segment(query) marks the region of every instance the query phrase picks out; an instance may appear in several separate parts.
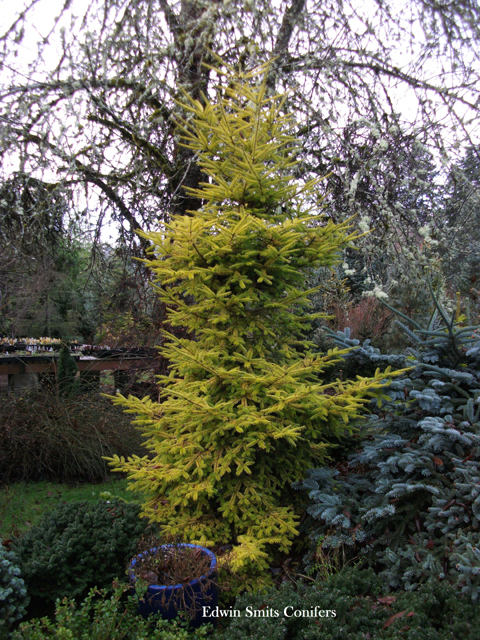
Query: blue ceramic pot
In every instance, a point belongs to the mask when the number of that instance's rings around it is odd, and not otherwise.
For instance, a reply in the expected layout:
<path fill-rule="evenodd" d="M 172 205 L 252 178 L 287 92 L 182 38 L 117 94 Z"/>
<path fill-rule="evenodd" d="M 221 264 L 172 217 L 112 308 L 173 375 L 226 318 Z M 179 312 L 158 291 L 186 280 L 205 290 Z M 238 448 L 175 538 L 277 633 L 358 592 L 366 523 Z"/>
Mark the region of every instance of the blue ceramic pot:
<path fill-rule="evenodd" d="M 144 599 L 139 602 L 138 612 L 145 618 L 150 614 L 160 612 L 163 619 L 170 620 L 175 618 L 180 611 L 187 610 L 190 614 L 190 626 L 196 628 L 205 622 L 212 622 L 211 618 L 203 617 L 203 606 L 216 607 L 218 603 L 218 590 L 216 582 L 216 575 L 217 563 L 215 555 L 209 550 L 201 546 L 190 544 L 177 544 L 175 545 L 165 545 L 151 549 L 135 557 L 131 562 L 129 575 L 131 583 L 135 583 L 137 579 L 134 574 L 135 567 L 139 558 L 155 554 L 162 549 L 185 547 L 198 550 L 210 559 L 210 566 L 206 574 L 185 584 L 179 584 L 172 586 L 168 586 L 152 584 L 148 586 Z"/>

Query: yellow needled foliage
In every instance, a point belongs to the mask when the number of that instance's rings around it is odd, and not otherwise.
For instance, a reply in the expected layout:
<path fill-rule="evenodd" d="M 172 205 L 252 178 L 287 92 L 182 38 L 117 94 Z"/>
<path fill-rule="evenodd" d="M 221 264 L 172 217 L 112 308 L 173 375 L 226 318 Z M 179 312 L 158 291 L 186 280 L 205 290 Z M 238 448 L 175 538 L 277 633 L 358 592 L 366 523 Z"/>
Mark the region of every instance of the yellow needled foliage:
<path fill-rule="evenodd" d="M 192 192 L 204 203 L 201 209 L 183 217 L 175 217 L 158 233 L 144 234 L 155 247 L 149 266 L 156 273 L 158 294 L 168 307 L 171 325 L 185 327 L 193 337 L 184 340 L 170 335 L 162 353 L 171 363 L 171 375 L 160 378 L 161 403 L 118 395 L 112 401 L 133 414 L 153 458 L 110 458 L 113 470 L 129 473 L 130 488 L 144 495 L 143 513 L 162 526 L 164 533 L 206 545 L 232 543 L 232 568 L 249 576 L 250 584 L 261 584 L 274 548 L 287 553 L 297 532 L 297 517 L 286 498 L 292 482 L 303 477 L 307 469 L 324 461 L 329 438 L 349 429 L 348 423 L 371 396 L 378 395 L 390 374 L 377 372 L 373 378 L 323 385 L 322 374 L 343 353 L 335 349 L 327 354 L 313 353 L 301 337 L 313 316 L 306 313 L 310 291 L 305 288 L 307 270 L 337 263 L 340 249 L 355 238 L 346 224 L 332 224 L 315 208 L 317 180 L 302 184 L 291 175 L 297 155 L 293 118 L 283 113 L 284 98 L 267 96 L 266 66 L 251 73 L 237 74 L 230 68 L 224 86 L 219 89 L 216 103 L 184 99 L 189 117 L 179 124 L 186 144 L 198 154 L 198 162 L 210 180 Z"/>

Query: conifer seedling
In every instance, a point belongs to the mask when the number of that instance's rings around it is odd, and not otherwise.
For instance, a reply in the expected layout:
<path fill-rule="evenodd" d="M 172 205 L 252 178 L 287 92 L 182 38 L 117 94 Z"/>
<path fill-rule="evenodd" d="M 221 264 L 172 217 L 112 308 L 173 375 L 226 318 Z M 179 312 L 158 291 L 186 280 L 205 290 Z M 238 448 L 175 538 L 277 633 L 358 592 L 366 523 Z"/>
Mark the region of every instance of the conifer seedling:
<path fill-rule="evenodd" d="M 336 349 L 326 354 L 314 354 L 302 336 L 313 316 L 307 314 L 311 291 L 304 285 L 310 269 L 336 264 L 341 249 L 356 236 L 348 232 L 348 224 L 334 224 L 318 210 L 318 181 L 301 182 L 293 177 L 297 153 L 293 118 L 284 114 L 284 97 L 268 97 L 266 81 L 267 65 L 252 72 L 238 75 L 230 68 L 215 103 L 184 98 L 189 117 L 180 123 L 184 144 L 195 151 L 207 181 L 191 193 L 202 200 L 202 207 L 188 216 L 176 216 L 158 232 L 145 234 L 154 247 L 149 266 L 156 273 L 158 294 L 167 307 L 171 325 L 185 327 L 190 337 L 182 339 L 166 333 L 167 343 L 160 352 L 171 364 L 170 376 L 160 376 L 161 402 L 118 395 L 112 401 L 136 416 L 135 420 L 145 437 L 153 458 L 109 458 L 114 471 L 128 472 L 131 489 L 144 494 L 143 514 L 161 525 L 165 534 L 207 546 L 232 543 L 231 566 L 250 577 L 250 585 L 260 585 L 274 548 L 287 552 L 297 532 L 297 517 L 286 499 L 291 482 L 303 477 L 307 469 L 324 461 L 329 438 L 349 429 L 348 422 L 371 396 L 380 394 L 390 371 L 350 381 L 322 385 L 321 374 L 344 353 Z"/>

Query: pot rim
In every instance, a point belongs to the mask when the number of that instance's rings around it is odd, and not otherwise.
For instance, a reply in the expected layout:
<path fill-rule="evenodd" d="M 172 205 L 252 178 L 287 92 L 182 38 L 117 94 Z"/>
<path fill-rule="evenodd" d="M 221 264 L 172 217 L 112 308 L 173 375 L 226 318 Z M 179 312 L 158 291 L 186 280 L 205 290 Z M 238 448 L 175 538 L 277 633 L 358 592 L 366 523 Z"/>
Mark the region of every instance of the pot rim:
<path fill-rule="evenodd" d="M 148 589 L 158 592 L 169 589 L 174 590 L 179 588 L 183 588 L 187 586 L 192 586 L 209 577 L 217 569 L 217 560 L 215 554 L 208 549 L 199 545 L 188 543 L 180 543 L 176 544 L 167 544 L 152 548 L 139 554 L 133 558 L 130 564 L 129 579 L 134 583 L 139 579 L 134 575 L 133 568 L 137 561 L 137 559 L 163 548 L 185 547 L 199 549 L 211 559 L 209 570 L 207 573 L 187 583 L 182 583 L 174 585 L 162 585 L 152 584 L 148 585 Z"/>

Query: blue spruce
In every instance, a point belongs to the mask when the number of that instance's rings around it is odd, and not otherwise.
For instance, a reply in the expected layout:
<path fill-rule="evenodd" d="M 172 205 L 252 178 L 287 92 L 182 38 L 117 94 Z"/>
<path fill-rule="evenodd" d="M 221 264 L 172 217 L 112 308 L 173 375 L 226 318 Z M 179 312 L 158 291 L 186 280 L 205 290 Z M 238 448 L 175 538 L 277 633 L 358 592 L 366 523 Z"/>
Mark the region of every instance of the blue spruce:
<path fill-rule="evenodd" d="M 30 599 L 27 594 L 24 582 L 21 576 L 21 572 L 15 554 L 4 547 L 0 538 L 0 638 L 5 638 L 9 637 L 9 630 L 11 626 L 25 615 Z"/>
<path fill-rule="evenodd" d="M 401 326 L 412 340 L 412 347 L 402 356 L 385 356 L 365 342 L 363 346 L 349 337 L 349 331 L 331 333 L 337 345 L 343 347 L 358 347 L 346 356 L 364 366 L 367 360 L 380 367 L 384 364 L 413 367 L 408 373 L 394 380 L 385 392 L 390 398 L 380 406 L 371 404 L 371 413 L 361 427 L 365 438 L 361 447 L 341 470 L 328 468 L 311 470 L 305 480 L 295 486 L 307 491 L 310 499 L 309 511 L 314 523 L 312 529 L 313 551 L 310 561 L 320 554 L 336 549 L 346 553 L 346 557 L 361 557 L 385 577 L 392 588 L 415 589 L 419 584 L 431 579 L 448 580 L 477 601 L 480 591 L 480 327 L 464 327 L 454 312 L 451 317 L 434 297 L 435 310 L 427 327 L 423 328 L 402 314 Z"/>

